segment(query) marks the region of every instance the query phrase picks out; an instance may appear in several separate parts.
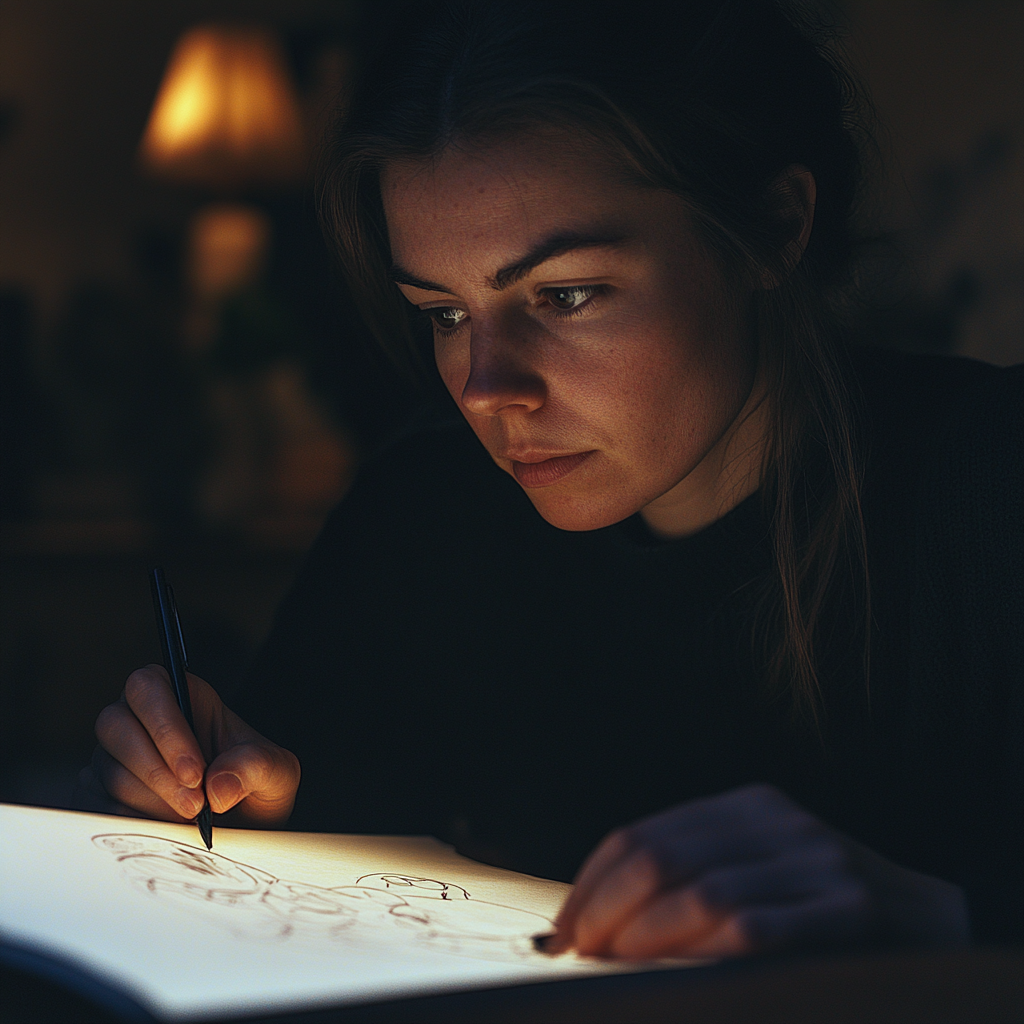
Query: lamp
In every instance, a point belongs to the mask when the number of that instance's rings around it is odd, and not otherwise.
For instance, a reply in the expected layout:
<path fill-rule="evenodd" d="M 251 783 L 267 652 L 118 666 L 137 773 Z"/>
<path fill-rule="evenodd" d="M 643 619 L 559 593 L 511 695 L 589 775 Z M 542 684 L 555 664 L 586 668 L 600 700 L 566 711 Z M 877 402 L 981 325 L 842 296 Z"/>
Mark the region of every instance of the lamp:
<path fill-rule="evenodd" d="M 287 72 L 285 58 L 274 36 L 261 28 L 241 26 L 199 26 L 182 36 L 172 55 L 142 140 L 140 155 L 144 164 L 158 176 L 186 183 L 230 189 L 255 184 L 274 184 L 297 180 L 304 170 L 305 145 L 298 99 Z"/>
<path fill-rule="evenodd" d="M 184 33 L 172 53 L 140 145 L 140 161 L 153 175 L 179 183 L 196 185 L 229 195 L 254 186 L 280 185 L 299 180 L 305 168 L 305 142 L 298 98 L 291 82 L 282 48 L 270 31 L 253 26 L 204 24 Z M 201 208 L 193 216 L 189 231 L 188 274 L 194 295 L 207 305 L 255 283 L 265 263 L 270 240 L 270 223 L 265 213 L 254 206 L 223 202 Z M 196 336 L 192 341 L 202 348 L 204 339 Z"/>

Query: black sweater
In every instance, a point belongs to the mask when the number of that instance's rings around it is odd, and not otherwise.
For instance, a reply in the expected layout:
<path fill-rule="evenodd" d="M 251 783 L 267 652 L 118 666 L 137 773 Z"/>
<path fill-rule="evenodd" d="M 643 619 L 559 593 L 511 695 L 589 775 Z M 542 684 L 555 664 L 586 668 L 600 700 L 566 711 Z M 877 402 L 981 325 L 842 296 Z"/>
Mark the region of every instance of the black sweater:
<path fill-rule="evenodd" d="M 608 829 L 681 802 L 755 781 L 772 782 L 829 823 L 901 864 L 954 881 L 967 890 L 975 934 L 981 940 L 1024 940 L 1022 901 L 1024 738 L 1024 366 L 1005 370 L 970 361 L 866 353 L 858 359 L 869 458 L 864 496 L 874 605 L 869 698 L 858 672 L 825 673 L 827 717 L 820 737 L 765 695 L 751 642 L 750 583 L 772 570 L 766 528 L 757 494 L 696 536 L 672 542 L 656 541 L 639 518 L 585 534 L 560 531 L 542 520 L 518 485 L 494 465 L 466 426 L 454 421 L 412 431 L 367 465 L 315 544 L 245 689 L 240 711 L 255 727 L 299 756 L 304 770 L 292 828 L 435 834 L 473 855 L 540 875 L 567 878 Z"/>

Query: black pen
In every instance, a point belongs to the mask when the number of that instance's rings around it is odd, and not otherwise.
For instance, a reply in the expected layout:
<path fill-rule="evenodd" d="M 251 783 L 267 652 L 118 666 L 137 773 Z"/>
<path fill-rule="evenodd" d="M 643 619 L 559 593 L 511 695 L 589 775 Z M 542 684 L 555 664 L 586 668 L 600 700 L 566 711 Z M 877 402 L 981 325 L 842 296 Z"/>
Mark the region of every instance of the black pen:
<path fill-rule="evenodd" d="M 152 596 L 160 637 L 164 666 L 168 673 L 180 708 L 190 729 L 195 733 L 195 729 L 186 674 L 188 666 L 184 640 L 172 589 L 167 582 L 162 568 L 156 567 L 151 572 Z M 213 842 L 212 827 L 212 812 L 208 798 L 204 797 L 204 805 L 195 820 L 207 849 L 212 849 Z"/>

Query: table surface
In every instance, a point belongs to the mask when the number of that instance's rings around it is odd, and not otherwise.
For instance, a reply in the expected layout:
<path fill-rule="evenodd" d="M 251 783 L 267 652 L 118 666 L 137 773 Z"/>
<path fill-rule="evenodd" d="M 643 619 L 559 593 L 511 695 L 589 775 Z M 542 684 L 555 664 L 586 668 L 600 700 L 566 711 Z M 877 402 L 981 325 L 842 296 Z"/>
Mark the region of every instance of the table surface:
<path fill-rule="evenodd" d="M 605 977 L 434 997 L 260 1019 L 262 1024 L 352 1024 L 356 1022 L 428 1024 L 585 1024 L 659 1024 L 673 1022 L 712 1024 L 938 1024 L 1005 1024 L 1024 1021 L 1024 948 L 931 953 L 918 951 L 755 959 L 707 969 Z M 9 967 L 0 969 L 0 1023 L 9 1024 L 105 1024 L 119 1019 L 54 984 Z"/>

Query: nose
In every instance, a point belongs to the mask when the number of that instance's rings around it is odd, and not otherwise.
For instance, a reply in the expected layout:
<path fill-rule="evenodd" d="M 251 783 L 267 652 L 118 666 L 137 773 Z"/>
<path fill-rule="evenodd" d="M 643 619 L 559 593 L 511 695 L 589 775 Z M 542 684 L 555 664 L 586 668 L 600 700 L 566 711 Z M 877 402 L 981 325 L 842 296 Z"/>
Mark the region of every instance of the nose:
<path fill-rule="evenodd" d="M 479 416 L 492 416 L 513 411 L 529 413 L 542 407 L 546 398 L 546 387 L 542 376 L 530 364 L 526 347 L 495 333 L 474 331 L 475 336 L 470 340 L 470 370 L 461 395 L 462 406 L 470 413 Z"/>

